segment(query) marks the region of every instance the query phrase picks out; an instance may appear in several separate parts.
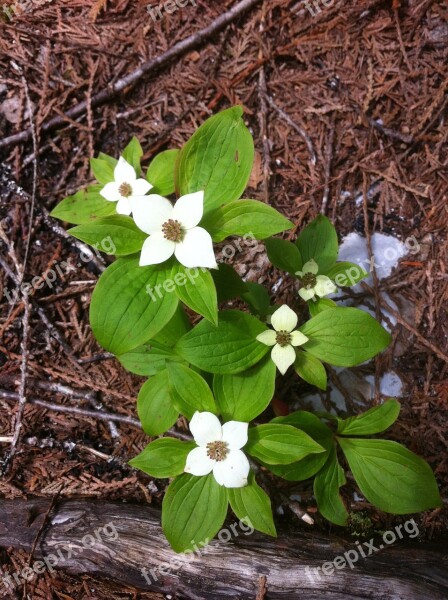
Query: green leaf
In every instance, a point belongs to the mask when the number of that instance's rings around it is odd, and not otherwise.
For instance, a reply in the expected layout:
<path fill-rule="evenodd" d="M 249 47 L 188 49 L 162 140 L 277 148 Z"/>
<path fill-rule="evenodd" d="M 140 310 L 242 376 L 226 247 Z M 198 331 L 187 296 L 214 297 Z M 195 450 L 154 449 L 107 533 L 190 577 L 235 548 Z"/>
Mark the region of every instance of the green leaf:
<path fill-rule="evenodd" d="M 127 353 L 117 356 L 117 358 L 124 368 L 133 373 L 143 376 L 151 376 L 166 368 L 167 362 L 171 361 L 178 362 L 183 360 L 173 353 L 172 349 L 164 346 L 155 342 L 151 342 L 151 344 L 142 345 Z"/>
<path fill-rule="evenodd" d="M 114 167 L 109 161 L 98 158 L 90 158 L 90 166 L 93 174 L 99 183 L 103 186 L 109 182 L 114 181 Z"/>
<path fill-rule="evenodd" d="M 273 312 L 278 307 L 271 306 L 269 293 L 263 285 L 252 282 L 246 282 L 247 292 L 243 293 L 242 298 L 249 306 L 252 313 L 262 319 Z"/>
<path fill-rule="evenodd" d="M 349 262 L 336 262 L 326 273 L 327 276 L 335 282 L 338 287 L 349 287 L 354 285 L 368 276 L 368 273 L 359 265 Z"/>
<path fill-rule="evenodd" d="M 430 467 L 423 459 L 396 442 L 376 439 L 357 439 L 340 437 L 338 441 L 344 453 L 354 477 L 362 493 L 366 499 L 381 510 L 394 514 L 403 514 L 414 513 L 437 507 L 442 505 L 435 477 Z"/>
<path fill-rule="evenodd" d="M 332 308 L 336 308 L 337 304 L 333 301 L 327 298 L 317 298 L 314 300 L 308 301 L 308 308 L 311 316 L 315 316 L 324 311 Z"/>
<path fill-rule="evenodd" d="M 153 337 L 168 323 L 175 313 L 178 302 L 176 295 L 166 293 L 160 298 L 149 296 L 148 286 L 153 290 L 158 286 L 162 286 L 171 271 L 161 265 L 157 265 L 149 267 L 139 267 L 139 258 L 131 257 L 117 259 L 101 276 L 93 292 L 90 309 L 90 321 L 93 332 L 99 343 L 107 350 L 117 355 L 125 354 L 146 342 Z"/>
<path fill-rule="evenodd" d="M 214 375 L 213 388 L 217 404 L 224 421 L 233 420 L 245 422 L 251 422 L 266 409 L 273 397 L 275 389 L 276 366 L 268 355 L 263 358 L 260 362 L 244 372 L 238 374 Z"/>
<path fill-rule="evenodd" d="M 313 476 L 323 467 L 327 460 L 329 453 L 334 446 L 333 433 L 331 429 L 321 422 L 317 416 L 307 411 L 297 411 L 287 416 L 274 418 L 271 422 L 294 426 L 309 435 L 312 439 L 323 447 L 325 451 L 318 454 L 311 454 L 307 456 L 299 461 L 286 465 L 272 465 L 268 467 L 273 473 L 289 481 L 303 481 Z"/>
<path fill-rule="evenodd" d="M 299 376 L 308 383 L 317 387 L 325 391 L 327 387 L 327 374 L 324 366 L 320 361 L 309 353 L 298 350 L 294 367 Z"/>
<path fill-rule="evenodd" d="M 178 411 L 190 420 L 196 411 L 206 411 L 216 413 L 217 409 L 213 395 L 206 381 L 197 373 L 184 365 L 177 363 L 169 363 L 167 367 L 172 398 L 174 405 Z"/>
<path fill-rule="evenodd" d="M 252 168 L 254 155 L 253 138 L 242 120 L 243 110 L 241 106 L 235 106 L 209 118 L 193 135 L 181 150 L 176 165 L 175 173 L 176 189 L 179 195 L 205 190 L 204 209 L 205 213 L 221 205 L 238 199 L 246 188 Z"/>
<path fill-rule="evenodd" d="M 201 224 L 210 234 L 215 242 L 219 242 L 232 235 L 241 235 L 249 234 L 256 239 L 263 239 L 267 237 L 291 228 L 293 224 L 272 207 L 256 200 L 244 199 L 246 200 L 236 200 L 225 205 L 217 208 L 210 212 Z"/>
<path fill-rule="evenodd" d="M 244 449 L 251 455 L 269 465 L 289 464 L 299 460 L 312 453 L 324 452 L 324 448 L 304 432 L 290 425 L 276 424 L 264 424 L 249 429 L 248 434 L 248 442 Z"/>
<path fill-rule="evenodd" d="M 232 266 L 225 263 L 219 264 L 219 269 L 213 269 L 211 272 L 215 285 L 219 302 L 225 302 L 240 296 L 247 292 L 248 289 L 246 283 L 241 278 Z"/>
<path fill-rule="evenodd" d="M 327 217 L 320 215 L 310 223 L 301 233 L 296 241 L 297 246 L 302 256 L 303 264 L 312 259 L 316 261 L 319 267 L 319 274 L 325 274 L 336 261 L 338 256 L 339 249 L 336 231 L 334 227 Z"/>
<path fill-rule="evenodd" d="M 119 256 L 133 254 L 141 250 L 143 243 L 148 236 L 137 228 L 132 218 L 120 215 L 113 215 L 92 221 L 88 223 L 77 226 L 68 230 L 69 233 L 76 238 L 87 243 L 95 248 L 108 254 Z"/>
<path fill-rule="evenodd" d="M 336 366 L 350 367 L 365 362 L 383 350 L 390 344 L 391 336 L 370 314 L 359 309 L 347 307 L 338 307 L 331 310 L 325 310 L 317 315 L 300 327 L 300 331 L 310 339 L 301 347 L 320 360 Z"/>
<path fill-rule="evenodd" d="M 361 414 L 339 421 L 338 426 L 338 433 L 344 435 L 371 435 L 382 432 L 391 426 L 397 420 L 400 410 L 400 403 L 395 399 L 389 399 L 381 405 L 376 406 Z"/>
<path fill-rule="evenodd" d="M 185 442 L 172 438 L 167 437 L 158 439 L 148 444 L 142 452 L 134 458 L 129 461 L 130 465 L 158 479 L 174 477 L 183 473 L 185 467 L 187 456 L 197 445 L 193 442 Z"/>
<path fill-rule="evenodd" d="M 107 201 L 99 193 L 104 186 L 96 184 L 63 199 L 50 213 L 52 217 L 75 224 L 83 224 L 91 222 L 92 220 L 116 214 L 116 203 Z"/>
<path fill-rule="evenodd" d="M 113 170 L 119 161 L 115 158 L 109 155 L 102 152 L 100 152 L 98 156 L 99 159 L 105 161 L 110 165 Z"/>
<path fill-rule="evenodd" d="M 256 336 L 267 328 L 256 318 L 242 312 L 234 311 L 221 311 L 218 316 L 218 327 L 213 326 L 210 322 L 203 320 L 180 340 L 176 346 L 177 353 L 188 362 L 205 371 L 218 374 L 237 373 L 247 369 L 259 361 L 268 351 L 269 347 L 257 341 Z"/>
<path fill-rule="evenodd" d="M 193 476 L 188 474 L 183 474 L 178 477 L 169 485 L 164 497 L 162 507 L 162 527 L 166 537 L 173 549 L 177 552 L 184 552 L 188 550 L 194 550 L 195 546 L 204 547 L 220 530 L 227 514 L 228 502 L 228 497 L 226 488 L 219 486 L 212 474 L 202 477 Z"/>
<path fill-rule="evenodd" d="M 264 241 L 268 258 L 274 266 L 293 275 L 302 269 L 302 258 L 296 245 L 291 242 L 278 238 L 269 238 Z"/>
<path fill-rule="evenodd" d="M 171 277 L 172 289 L 180 300 L 195 312 L 203 316 L 212 323 L 216 325 L 218 321 L 218 314 L 217 295 L 215 285 L 211 274 L 206 268 L 187 268 L 177 262 L 172 269 Z"/>
<path fill-rule="evenodd" d="M 261 532 L 274 537 L 277 535 L 273 518 L 270 498 L 257 483 L 253 472 L 250 472 L 247 485 L 241 488 L 232 488 L 228 490 L 230 506 L 237 517 L 241 520 L 249 521 L 249 524 L 255 529 Z"/>
<path fill-rule="evenodd" d="M 319 510 L 324 517 L 331 522 L 343 526 L 347 524 L 348 514 L 339 492 L 340 487 L 346 483 L 344 472 L 337 459 L 336 449 L 333 447 L 325 465 L 322 469 L 316 476 L 314 482 L 314 493 L 318 506 Z"/>
<path fill-rule="evenodd" d="M 137 177 L 139 177 L 141 173 L 141 158 L 143 155 L 143 151 L 139 142 L 137 138 L 134 136 L 126 147 L 122 152 L 122 156 L 134 169 L 136 173 Z"/>
<path fill-rule="evenodd" d="M 175 149 L 171 149 L 162 152 L 155 156 L 148 168 L 146 176 L 147 181 L 153 185 L 153 189 L 151 189 L 151 194 L 158 194 L 163 196 L 167 196 L 173 194 L 175 190 L 174 173 L 175 169 L 175 165 L 179 155 L 179 150 Z"/>
<path fill-rule="evenodd" d="M 183 307 L 179 304 L 173 316 L 167 324 L 150 341 L 150 343 L 157 342 L 157 343 L 166 347 L 172 348 L 181 337 L 191 330 L 192 326 L 187 316 Z"/>
<path fill-rule="evenodd" d="M 175 408 L 169 391 L 169 387 L 168 372 L 164 370 L 151 377 L 142 387 L 139 393 L 137 401 L 137 409 L 138 415 L 145 433 L 150 436 L 156 436 L 164 433 L 173 426 L 179 416 L 179 411 Z"/>

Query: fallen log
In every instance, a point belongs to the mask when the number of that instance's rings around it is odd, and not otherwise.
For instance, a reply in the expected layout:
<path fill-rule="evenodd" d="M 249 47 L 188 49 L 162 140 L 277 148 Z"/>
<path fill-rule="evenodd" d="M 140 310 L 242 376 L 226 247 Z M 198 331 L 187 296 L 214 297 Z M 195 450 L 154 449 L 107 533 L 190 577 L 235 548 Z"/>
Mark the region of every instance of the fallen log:
<path fill-rule="evenodd" d="M 34 551 L 30 566 L 34 573 L 62 569 L 71 574 L 85 574 L 114 580 L 141 590 L 153 590 L 193 600 L 246 599 L 324 599 L 341 600 L 368 598 L 419 600 L 445 600 L 448 596 L 448 563 L 446 539 L 422 543 L 404 538 L 380 549 L 381 536 L 374 542 L 376 551 L 360 541 L 333 536 L 326 536 L 311 529 L 282 532 L 276 540 L 253 532 L 247 525 L 230 518 L 218 539 L 205 548 L 198 544 L 198 552 L 180 556 L 172 551 L 162 533 L 159 511 L 149 506 L 94 501 L 84 499 L 62 500 L 53 507 L 47 499 L 0 501 L 0 547 Z M 16 585 L 32 573 L 20 572 L 0 580 L 3 586 Z M 351 556 L 352 568 L 348 562 L 341 568 L 343 557 Z M 361 558 L 360 547 L 367 557 Z M 355 561 L 355 550 L 359 558 Z"/>

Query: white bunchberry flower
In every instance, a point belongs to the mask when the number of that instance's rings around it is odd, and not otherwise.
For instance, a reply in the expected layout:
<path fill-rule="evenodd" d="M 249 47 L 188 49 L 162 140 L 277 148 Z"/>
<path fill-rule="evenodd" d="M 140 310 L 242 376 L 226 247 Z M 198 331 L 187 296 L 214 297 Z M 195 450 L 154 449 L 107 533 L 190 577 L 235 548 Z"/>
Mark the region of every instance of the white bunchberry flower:
<path fill-rule="evenodd" d="M 203 267 L 208 268 L 217 268 L 211 235 L 203 228 L 197 226 L 203 215 L 204 192 L 201 191 L 181 196 L 174 205 L 167 199 L 156 194 L 139 197 L 131 197 L 131 204 L 133 217 L 137 226 L 150 236 L 145 241 L 141 251 L 140 266 L 145 266 L 163 263 L 174 254 L 178 261 L 187 268 Z"/>
<path fill-rule="evenodd" d="M 196 476 L 205 476 L 212 472 L 218 484 L 227 488 L 239 488 L 246 486 L 250 467 L 248 459 L 241 449 L 245 446 L 248 440 L 248 423 L 230 421 L 222 425 L 217 417 L 209 412 L 200 412 L 196 411 L 190 422 L 190 430 L 198 447 L 190 451 L 186 461 L 185 472 Z"/>
<path fill-rule="evenodd" d="M 143 178 L 137 178 L 134 168 L 122 157 L 120 157 L 114 170 L 114 181 L 108 183 L 101 189 L 100 193 L 106 200 L 118 203 L 116 209 L 117 213 L 124 215 L 131 215 L 131 209 L 130 198 L 133 196 L 144 196 L 153 186 Z"/>
<path fill-rule="evenodd" d="M 271 319 L 271 323 L 274 328 L 263 332 L 257 336 L 257 340 L 269 346 L 273 346 L 271 353 L 271 358 L 283 376 L 288 368 L 295 362 L 296 356 L 295 347 L 305 344 L 309 340 L 306 336 L 295 329 L 298 322 L 297 314 L 286 305 L 283 305 L 273 313 Z"/>
<path fill-rule="evenodd" d="M 337 287 L 330 278 L 324 275 L 318 275 L 318 264 L 312 259 L 305 263 L 301 271 L 298 271 L 294 274 L 301 279 L 301 288 L 299 294 L 303 300 L 307 301 L 311 299 L 314 300 L 316 295 L 321 298 L 337 291 Z"/>

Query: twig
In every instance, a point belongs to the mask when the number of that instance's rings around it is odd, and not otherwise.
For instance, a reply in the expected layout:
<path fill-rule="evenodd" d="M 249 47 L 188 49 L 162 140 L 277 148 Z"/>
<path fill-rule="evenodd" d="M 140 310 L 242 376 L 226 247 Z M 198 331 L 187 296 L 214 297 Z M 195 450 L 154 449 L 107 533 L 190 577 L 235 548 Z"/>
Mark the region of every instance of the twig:
<path fill-rule="evenodd" d="M 279 115 L 282 119 L 286 122 L 294 129 L 295 129 L 304 140 L 308 149 L 310 156 L 310 161 L 313 166 L 316 165 L 317 159 L 313 143 L 310 137 L 306 131 L 294 121 L 291 118 L 283 109 L 281 109 L 269 95 L 266 95 L 266 99 L 269 104 Z"/>
<path fill-rule="evenodd" d="M 264 190 L 264 199 L 265 203 L 269 203 L 269 181 L 272 174 L 271 165 L 270 146 L 270 142 L 268 138 L 267 125 L 267 90 L 266 77 L 264 65 L 263 38 L 263 34 L 265 29 L 266 9 L 265 3 L 263 5 L 259 28 L 260 38 L 259 60 L 263 61 L 260 67 L 258 84 L 259 90 L 260 108 L 259 119 L 260 131 L 263 147 L 263 168 Z"/>
<path fill-rule="evenodd" d="M 162 54 L 148 61 L 124 77 L 92 96 L 91 103 L 92 108 L 108 101 L 120 92 L 133 86 L 145 75 L 164 66 L 180 56 L 196 47 L 260 2 L 262 0 L 242 0 L 233 7 L 221 15 L 208 26 L 184 39 Z M 84 100 L 65 112 L 63 116 L 57 116 L 42 125 L 41 131 L 45 132 L 65 125 L 67 119 L 72 119 L 86 112 L 88 105 L 88 101 Z M 5 148 L 29 140 L 31 136 L 31 130 L 28 128 L 22 131 L 0 140 L 0 148 Z"/>
<path fill-rule="evenodd" d="M 267 586 L 267 577 L 264 575 L 260 575 L 259 578 L 258 585 L 258 589 L 257 593 L 256 600 L 265 600 L 268 589 Z"/>
<path fill-rule="evenodd" d="M 24 75 L 20 75 L 23 83 L 30 124 L 30 128 L 34 155 L 33 166 L 33 173 L 32 188 L 30 208 L 29 229 L 26 242 L 21 279 L 19 285 L 23 284 L 23 279 L 25 275 L 26 268 L 29 252 L 33 223 L 36 197 L 38 173 L 37 168 L 38 146 L 35 125 L 33 119 L 33 109 L 29 93 L 29 88 Z"/>
<path fill-rule="evenodd" d="M 101 420 L 120 422 L 141 429 L 141 425 L 137 418 L 120 415 L 118 415 L 104 411 L 100 411 L 85 409 L 77 407 L 67 406 L 49 402 L 36 398 L 28 398 L 28 403 L 42 407 L 52 411 L 69 413 Z M 19 394 L 4 390 L 0 390 L 0 397 L 17 401 L 19 398 Z"/>
<path fill-rule="evenodd" d="M 73 414 L 100 420 L 111 421 L 122 423 L 141 429 L 141 424 L 139 420 L 125 415 L 119 415 L 105 411 L 84 409 L 83 408 L 61 405 L 32 397 L 28 399 L 28 403 L 39 406 L 48 410 Z M 172 428 L 166 433 L 185 441 L 191 441 L 191 436 Z M 16 392 L 12 392 L 0 389 L 0 398 L 17 401 L 19 396 Z"/>
<path fill-rule="evenodd" d="M 102 353 L 96 354 L 90 357 L 87 357 L 78 359 L 78 363 L 81 364 L 89 364 L 97 362 L 108 360 L 115 358 L 115 356 L 113 353 L 105 352 L 106 353 Z"/>
<path fill-rule="evenodd" d="M 369 188 L 366 174 L 363 171 L 363 212 L 364 224 L 369 261 L 372 266 L 372 271 L 373 287 L 375 302 L 375 310 L 376 318 L 380 323 L 382 320 L 381 303 L 379 288 L 379 281 L 373 257 L 374 256 L 368 216 L 368 190 Z M 380 377 L 379 368 L 379 360 L 377 356 L 375 360 L 375 373 L 374 388 L 375 394 L 374 399 L 374 403 L 378 403 L 380 400 L 380 390 L 379 381 Z"/>
<path fill-rule="evenodd" d="M 56 493 L 53 497 L 49 507 L 45 515 L 41 525 L 36 535 L 29 555 L 27 564 L 28 568 L 32 565 L 31 564 L 37 544 L 48 522 L 49 515 L 53 509 L 60 494 L 65 484 L 62 483 Z M 22 598 L 24 600 L 29 597 L 26 592 L 27 580 L 25 580 Z M 32 592 L 34 594 L 34 589 L 37 581 L 33 581 Z"/>
<path fill-rule="evenodd" d="M 334 142 L 335 128 L 335 122 L 334 115 L 332 115 L 331 120 L 330 128 L 328 134 L 325 156 L 325 186 L 323 196 L 321 209 L 321 213 L 324 215 L 326 214 L 330 191 L 331 167 L 332 162 Z"/>
<path fill-rule="evenodd" d="M 386 300 L 380 297 L 380 302 L 384 309 L 389 313 L 404 327 L 411 333 L 417 337 L 420 343 L 428 348 L 442 360 L 446 363 L 448 363 L 448 356 L 437 346 L 428 340 L 414 327 L 409 323 L 394 309 L 390 305 Z"/>
<path fill-rule="evenodd" d="M 10 467 L 18 449 L 18 445 L 22 428 L 22 421 L 25 405 L 27 401 L 26 395 L 27 375 L 28 346 L 29 334 L 29 330 L 30 306 L 26 290 L 22 290 L 24 306 L 24 312 L 22 322 L 22 326 L 23 330 L 22 334 L 21 351 L 22 356 L 20 370 L 21 375 L 20 380 L 19 391 L 16 395 L 18 402 L 18 408 L 15 417 L 14 433 L 9 452 L 4 462 L 2 470 L 4 476 Z"/>

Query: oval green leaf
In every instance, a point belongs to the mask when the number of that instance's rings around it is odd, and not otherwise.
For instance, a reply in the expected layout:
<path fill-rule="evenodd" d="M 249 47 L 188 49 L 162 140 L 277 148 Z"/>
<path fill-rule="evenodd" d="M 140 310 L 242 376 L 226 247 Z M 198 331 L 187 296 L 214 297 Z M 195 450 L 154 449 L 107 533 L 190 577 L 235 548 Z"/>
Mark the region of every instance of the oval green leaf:
<path fill-rule="evenodd" d="M 176 478 L 169 486 L 164 497 L 162 507 L 162 527 L 165 535 L 174 550 L 178 552 L 193 551 L 197 547 L 205 546 L 218 533 L 226 517 L 228 505 L 228 497 L 226 488 L 219 486 L 212 475 L 198 477 L 187 474 L 183 474 Z"/>
<path fill-rule="evenodd" d="M 162 265 L 147 267 L 139 267 L 139 258 L 129 257 L 119 259 L 109 266 L 101 276 L 92 295 L 90 310 L 90 321 L 94 335 L 103 348 L 117 355 L 125 354 L 146 342 L 157 334 L 170 320 L 176 311 L 178 300 L 175 294 L 165 294 L 153 300 L 147 292 L 148 285 L 153 287 L 162 286 L 171 271 Z"/>

